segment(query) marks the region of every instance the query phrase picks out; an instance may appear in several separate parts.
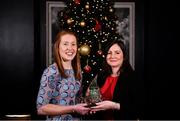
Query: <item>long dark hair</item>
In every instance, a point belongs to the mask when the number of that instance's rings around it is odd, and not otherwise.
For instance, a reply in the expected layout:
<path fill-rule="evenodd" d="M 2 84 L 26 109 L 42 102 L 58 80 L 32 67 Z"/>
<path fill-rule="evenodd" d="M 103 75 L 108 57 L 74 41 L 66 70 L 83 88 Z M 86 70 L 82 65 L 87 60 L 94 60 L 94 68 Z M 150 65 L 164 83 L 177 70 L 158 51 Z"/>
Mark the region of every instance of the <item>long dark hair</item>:
<path fill-rule="evenodd" d="M 68 30 L 64 30 L 59 32 L 58 33 L 55 40 L 54 47 L 54 53 L 55 61 L 58 67 L 59 73 L 60 71 L 61 76 L 66 78 L 69 77 L 65 74 L 64 69 L 62 64 L 62 60 L 61 56 L 59 52 L 59 45 L 61 41 L 61 37 L 67 34 L 69 34 L 75 36 L 77 41 L 78 41 L 78 39 L 75 33 L 72 32 Z M 80 61 L 80 57 L 78 51 L 77 52 L 77 53 L 73 60 L 72 61 L 72 66 L 75 73 L 75 78 L 78 78 L 76 79 L 81 80 L 81 70 Z"/>
<path fill-rule="evenodd" d="M 110 48 L 111 47 L 115 44 L 116 44 L 120 47 L 122 51 L 124 56 L 122 65 L 118 71 L 119 72 L 121 73 L 119 74 L 127 74 L 133 71 L 134 71 L 128 60 L 127 54 L 126 52 L 126 48 L 122 40 L 113 40 L 115 41 L 110 41 L 112 42 L 108 43 L 104 51 L 105 57 L 107 57 L 108 52 Z M 106 58 L 103 63 L 102 71 L 99 72 L 99 75 L 101 76 L 97 76 L 101 78 L 101 80 L 105 80 L 106 78 L 112 74 L 112 70 L 110 65 L 107 63 Z"/>

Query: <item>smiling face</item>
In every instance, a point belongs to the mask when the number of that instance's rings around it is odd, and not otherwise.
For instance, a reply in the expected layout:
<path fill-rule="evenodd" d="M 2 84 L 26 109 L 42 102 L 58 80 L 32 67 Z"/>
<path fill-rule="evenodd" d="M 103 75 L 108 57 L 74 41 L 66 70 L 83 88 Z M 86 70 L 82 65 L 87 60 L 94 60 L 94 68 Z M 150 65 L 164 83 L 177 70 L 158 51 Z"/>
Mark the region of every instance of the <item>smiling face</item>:
<path fill-rule="evenodd" d="M 117 45 L 119 44 L 116 44 L 112 45 L 108 51 L 108 53 L 106 57 L 106 60 L 109 65 L 113 68 L 120 68 L 123 62 L 124 56 L 121 48 L 119 48 L 121 47 Z"/>
<path fill-rule="evenodd" d="M 77 52 L 77 41 L 75 36 L 71 34 L 66 34 L 61 37 L 61 41 L 59 45 L 59 52 L 64 62 L 65 61 L 72 61 L 74 58 Z"/>

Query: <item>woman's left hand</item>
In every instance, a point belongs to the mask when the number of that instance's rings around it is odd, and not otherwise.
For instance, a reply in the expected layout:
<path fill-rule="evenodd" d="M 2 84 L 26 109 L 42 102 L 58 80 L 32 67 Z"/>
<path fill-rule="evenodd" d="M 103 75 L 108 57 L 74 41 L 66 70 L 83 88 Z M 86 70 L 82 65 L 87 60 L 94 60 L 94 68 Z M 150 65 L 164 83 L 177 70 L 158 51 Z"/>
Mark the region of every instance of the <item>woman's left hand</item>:
<path fill-rule="evenodd" d="M 112 101 L 104 101 L 96 103 L 97 106 L 95 106 L 91 107 L 91 109 L 90 113 L 95 113 L 93 112 L 104 110 L 115 109 L 119 110 L 120 108 L 120 104 Z"/>

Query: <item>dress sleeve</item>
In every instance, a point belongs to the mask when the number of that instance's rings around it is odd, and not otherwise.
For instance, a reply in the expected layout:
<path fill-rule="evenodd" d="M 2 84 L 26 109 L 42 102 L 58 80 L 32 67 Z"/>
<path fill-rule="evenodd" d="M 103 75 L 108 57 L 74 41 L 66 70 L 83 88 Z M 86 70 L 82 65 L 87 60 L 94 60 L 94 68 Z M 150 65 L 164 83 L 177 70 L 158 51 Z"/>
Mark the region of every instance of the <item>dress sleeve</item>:
<path fill-rule="evenodd" d="M 45 69 L 43 73 L 41 78 L 39 90 L 37 98 L 37 103 L 36 101 L 37 107 L 37 109 L 44 105 L 48 104 L 50 103 L 52 99 L 53 91 L 54 90 L 56 85 L 55 84 L 55 77 L 51 70 L 52 70 L 50 67 L 46 69 Z"/>

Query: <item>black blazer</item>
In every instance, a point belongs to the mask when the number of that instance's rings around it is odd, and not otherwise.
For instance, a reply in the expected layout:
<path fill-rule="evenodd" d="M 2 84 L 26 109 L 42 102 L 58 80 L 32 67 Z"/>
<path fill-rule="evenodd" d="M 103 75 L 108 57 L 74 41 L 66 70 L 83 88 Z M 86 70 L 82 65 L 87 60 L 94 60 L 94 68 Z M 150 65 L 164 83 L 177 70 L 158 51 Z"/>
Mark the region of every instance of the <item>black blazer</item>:
<path fill-rule="evenodd" d="M 139 99 L 138 92 L 139 90 L 136 85 L 138 84 L 137 81 L 137 77 L 136 79 L 135 73 L 136 72 L 132 71 L 127 73 L 126 72 L 122 72 L 119 77 L 116 85 L 115 88 L 113 96 L 113 100 L 112 101 L 119 103 L 120 103 L 120 110 L 113 110 L 113 116 L 115 120 L 121 120 L 125 119 L 130 120 L 134 120 L 139 118 L 138 99 Z M 105 82 L 106 78 L 103 79 L 104 74 L 102 73 L 98 75 L 97 82 L 99 87 L 101 88 Z M 99 119 L 102 119 L 100 115 L 99 115 L 95 118 Z"/>

